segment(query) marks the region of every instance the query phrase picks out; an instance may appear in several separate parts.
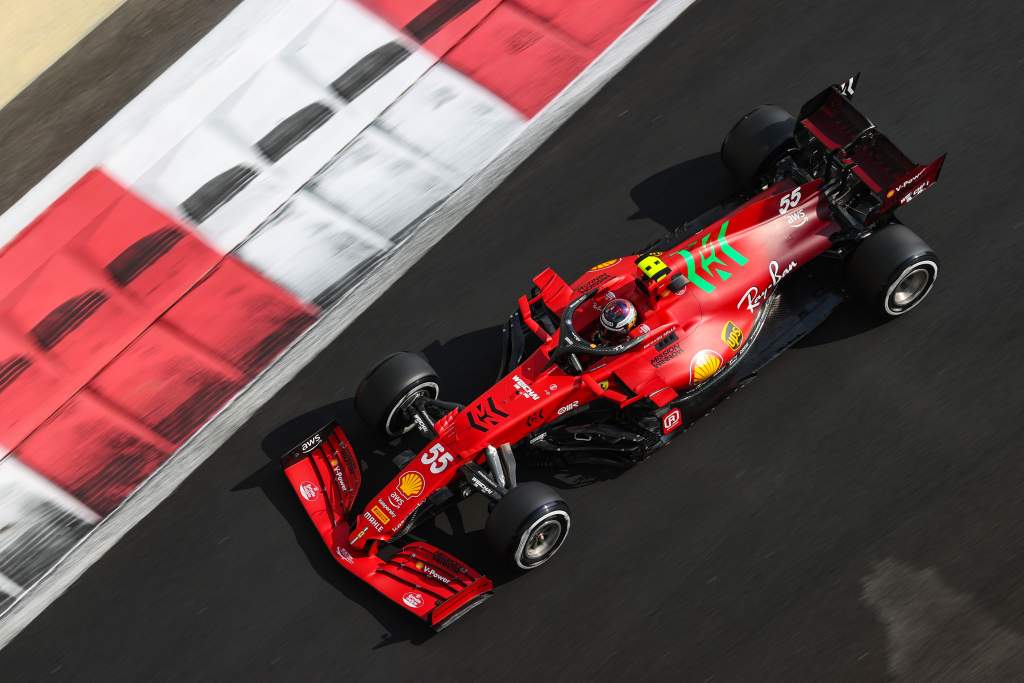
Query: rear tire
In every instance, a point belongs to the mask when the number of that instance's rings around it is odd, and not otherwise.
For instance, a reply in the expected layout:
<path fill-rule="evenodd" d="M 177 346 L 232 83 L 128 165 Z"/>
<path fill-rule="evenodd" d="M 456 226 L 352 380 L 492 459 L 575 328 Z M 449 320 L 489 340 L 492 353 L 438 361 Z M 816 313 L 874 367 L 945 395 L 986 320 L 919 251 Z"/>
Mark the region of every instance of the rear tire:
<path fill-rule="evenodd" d="M 498 502 L 491 512 L 486 524 L 486 534 L 490 543 L 497 554 L 521 570 L 530 570 L 541 566 L 557 553 L 569 533 L 571 517 L 568 505 L 555 490 L 538 482 L 526 482 L 514 488 Z"/>
<path fill-rule="evenodd" d="M 423 357 L 416 353 L 400 352 L 387 357 L 369 372 L 357 388 L 355 396 L 355 410 L 369 426 L 382 431 L 389 437 L 400 436 L 416 426 L 402 414 L 402 408 L 421 395 L 436 399 L 439 394 L 440 381 L 435 371 Z"/>
<path fill-rule="evenodd" d="M 769 105 L 761 105 L 738 121 L 725 137 L 721 149 L 721 158 L 723 163 L 744 188 L 752 189 L 759 186 L 758 182 L 770 163 L 776 160 L 786 148 L 792 145 L 796 122 L 793 116 L 780 107 Z"/>
<path fill-rule="evenodd" d="M 879 316 L 889 319 L 901 316 L 917 306 L 928 296 L 938 276 L 939 260 L 935 253 L 923 240 L 907 227 L 900 224 L 891 224 L 870 235 L 860 243 L 850 259 L 847 268 L 847 283 L 852 293 Z"/>

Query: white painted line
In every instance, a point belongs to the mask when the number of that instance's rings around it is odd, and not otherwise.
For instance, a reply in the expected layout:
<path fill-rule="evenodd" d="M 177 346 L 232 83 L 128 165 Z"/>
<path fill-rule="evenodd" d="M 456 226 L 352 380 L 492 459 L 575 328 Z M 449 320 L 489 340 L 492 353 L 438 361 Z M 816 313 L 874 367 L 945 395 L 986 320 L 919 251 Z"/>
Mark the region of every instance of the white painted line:
<path fill-rule="evenodd" d="M 333 0 L 245 0 L 229 15 L 39 183 L 0 216 L 0 246 L 11 240 L 86 172 L 100 164 L 123 184 L 131 185 L 163 160 L 172 147 L 196 131 L 207 117 L 225 105 L 226 96 L 240 87 L 276 55 L 311 78 L 327 81 L 355 62 L 369 44 L 403 39 L 400 32 L 356 3 Z M 307 168 L 287 168 L 289 178 L 309 178 L 339 149 L 367 126 L 438 59 L 410 43 L 411 56 L 347 107 L 334 97 L 342 111 L 317 133 L 331 139 L 316 146 L 327 154 L 324 158 L 306 160 Z M 251 216 L 221 216 L 217 222 L 231 227 L 241 220 L 249 230 L 297 190 L 277 187 L 279 182 L 269 181 L 272 200 L 254 223 Z M 214 242 L 228 250 L 236 245 L 235 234 L 214 235 Z M 173 211 L 180 197 L 164 197 L 163 208 Z M 142 184 L 148 199 L 161 191 Z M 344 39 L 331 41 L 331 32 L 336 30 Z M 351 27 L 357 25 L 363 30 L 353 37 Z M 217 231 L 217 225 L 200 227 Z M 342 145 L 329 141 L 343 139 Z"/>
<path fill-rule="evenodd" d="M 195 468 L 207 459 L 271 397 L 283 387 L 362 312 L 474 208 L 559 127 L 675 19 L 696 0 L 659 0 L 528 124 L 481 172 L 475 174 L 424 221 L 402 247 L 391 252 L 372 278 L 365 278 L 345 294 L 324 316 L 168 460 L 157 472 L 11 608 L 0 622 L 0 649 L 8 643 L 135 525 L 169 496 Z M 76 151 L 77 163 L 67 164 L 73 171 L 60 167 L 45 179 L 46 191 L 32 190 L 28 200 L 0 218 L 0 239 L 26 224 L 50 202 L 39 197 L 55 197 L 89 167 L 81 159 L 104 157 L 93 148 L 87 158 Z M 253 0 L 253 7 L 243 3 L 245 20 L 232 13 L 225 22 L 227 33 L 242 32 L 243 21 L 255 21 L 258 11 L 265 12 L 273 0 Z M 178 82 L 193 66 L 179 63 L 160 78 L 160 92 Z M 209 36 L 194 59 L 211 59 Z M 95 143 L 109 149 L 115 142 L 108 138 Z M 193 59 L 191 52 L 182 61 Z M 127 116 L 138 116 L 137 109 Z"/>
<path fill-rule="evenodd" d="M 148 122 L 138 135 L 103 165 L 127 185 L 133 185 L 148 169 L 152 168 L 169 149 L 177 147 L 186 136 L 199 127 L 224 101 L 226 83 L 240 86 L 239 80 L 248 78 L 266 64 L 287 44 L 306 29 L 311 17 L 326 10 L 333 0 L 316 0 L 313 11 L 298 11 L 298 7 L 312 3 L 314 0 L 285 5 L 273 19 L 255 26 L 255 30 L 231 53 L 178 96 Z M 182 60 L 189 60 L 191 56 L 187 55 Z"/>
<path fill-rule="evenodd" d="M 5 593 L 10 596 L 15 597 L 19 595 L 22 591 L 22 587 L 1 573 L 0 574 L 0 592 Z"/>
<path fill-rule="evenodd" d="M 0 216 L 0 246 L 8 242 L 75 182 L 96 165 L 97 160 L 107 158 L 127 141 L 123 139 L 126 131 L 142 130 L 161 103 L 170 103 L 193 84 L 197 74 L 213 68 L 224 59 L 224 45 L 242 41 L 254 25 L 262 23 L 293 6 L 309 5 L 311 0 L 248 0 L 240 5 L 188 51 L 187 55 L 173 64 L 146 88 L 146 96 L 132 100 L 98 131 L 10 208 Z"/>

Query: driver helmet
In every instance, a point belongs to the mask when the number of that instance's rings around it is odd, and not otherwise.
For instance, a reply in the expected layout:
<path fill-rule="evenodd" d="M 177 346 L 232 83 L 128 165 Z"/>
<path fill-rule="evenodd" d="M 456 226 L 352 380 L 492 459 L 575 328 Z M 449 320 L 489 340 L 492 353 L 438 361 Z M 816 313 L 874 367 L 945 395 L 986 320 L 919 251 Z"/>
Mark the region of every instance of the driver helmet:
<path fill-rule="evenodd" d="M 617 298 L 610 301 L 601 309 L 600 322 L 604 329 L 614 334 L 626 334 L 637 322 L 637 311 L 635 306 L 628 300 L 621 298 Z"/>

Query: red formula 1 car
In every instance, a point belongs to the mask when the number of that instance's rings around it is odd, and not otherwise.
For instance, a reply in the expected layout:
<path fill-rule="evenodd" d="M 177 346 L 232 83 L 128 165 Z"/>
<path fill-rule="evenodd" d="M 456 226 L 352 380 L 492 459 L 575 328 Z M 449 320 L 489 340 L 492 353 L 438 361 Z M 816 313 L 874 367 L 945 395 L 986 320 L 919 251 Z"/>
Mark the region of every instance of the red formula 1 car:
<path fill-rule="evenodd" d="M 531 295 L 521 297 L 505 329 L 504 364 L 496 383 L 467 407 L 439 400 L 440 380 L 422 356 L 403 352 L 386 358 L 360 383 L 355 400 L 359 416 L 391 438 L 417 431 L 428 443 L 397 458 L 400 472 L 360 510 L 354 508 L 361 477 L 359 463 L 342 429 L 332 423 L 284 456 L 285 473 L 332 554 L 342 566 L 438 630 L 490 596 L 492 582 L 453 556 L 422 541 L 404 542 L 414 528 L 474 492 L 492 499 L 485 533 L 498 554 L 523 571 L 541 566 L 556 553 L 570 532 L 571 511 L 557 492 L 540 482 L 518 482 L 516 459 L 542 459 L 562 465 L 597 464 L 626 467 L 643 460 L 820 322 L 847 295 L 857 297 L 885 318 L 899 317 L 919 304 L 932 289 L 940 268 L 935 254 L 921 239 L 894 219 L 893 210 L 917 197 L 937 180 L 944 156 L 923 167 L 910 161 L 851 104 L 856 76 L 811 98 L 795 119 L 779 107 L 761 106 L 740 120 L 724 138 L 721 159 L 742 184 L 745 192 L 637 253 L 600 263 L 570 284 L 549 268 L 535 277 Z M 620 334 L 599 321 L 610 301 L 627 313 Z"/>

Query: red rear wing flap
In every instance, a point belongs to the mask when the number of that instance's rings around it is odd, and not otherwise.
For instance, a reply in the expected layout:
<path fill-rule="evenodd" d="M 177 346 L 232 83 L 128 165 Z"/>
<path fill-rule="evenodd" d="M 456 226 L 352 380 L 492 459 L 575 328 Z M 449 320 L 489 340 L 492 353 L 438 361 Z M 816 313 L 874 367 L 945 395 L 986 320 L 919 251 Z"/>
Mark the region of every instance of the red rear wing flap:
<path fill-rule="evenodd" d="M 364 548 L 355 548 L 349 543 L 351 513 L 361 481 L 361 470 L 353 449 L 340 426 L 333 424 L 324 427 L 287 453 L 282 459 L 285 474 L 298 498 L 332 555 L 338 563 L 401 607 L 427 622 L 434 630 L 440 630 L 491 596 L 493 585 L 490 580 L 453 556 L 427 543 L 415 542 L 405 545 L 388 558 L 378 555 L 379 543 L 373 541 Z"/>
<path fill-rule="evenodd" d="M 852 93 L 844 93 L 840 86 L 831 86 L 804 104 L 799 115 L 799 123 L 845 166 L 849 168 L 879 200 L 880 204 L 873 214 L 882 214 L 901 204 L 907 203 L 920 194 L 938 179 L 946 155 L 941 156 L 927 165 L 914 164 L 887 136 L 880 133 L 872 122 L 857 109 L 850 100 Z"/>
<path fill-rule="evenodd" d="M 887 187 L 883 196 L 883 203 L 878 212 L 882 214 L 900 204 L 906 204 L 913 200 L 938 180 L 946 155 L 943 154 L 926 166 L 915 165 Z"/>
<path fill-rule="evenodd" d="M 804 104 L 799 114 L 799 122 L 830 151 L 836 151 L 848 146 L 869 130 L 874 129 L 874 124 L 856 108 L 848 98 L 842 94 L 836 86 L 831 86 Z"/>

